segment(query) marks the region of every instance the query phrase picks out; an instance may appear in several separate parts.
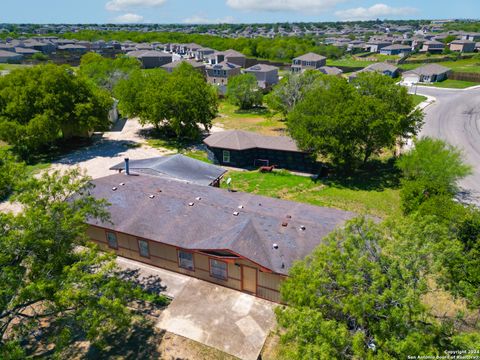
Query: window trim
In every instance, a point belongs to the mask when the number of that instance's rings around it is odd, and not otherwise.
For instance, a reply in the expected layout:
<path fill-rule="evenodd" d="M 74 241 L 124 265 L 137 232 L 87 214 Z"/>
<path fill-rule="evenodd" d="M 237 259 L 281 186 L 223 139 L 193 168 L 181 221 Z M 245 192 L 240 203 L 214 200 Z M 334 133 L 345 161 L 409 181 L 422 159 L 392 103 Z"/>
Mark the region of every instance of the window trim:
<path fill-rule="evenodd" d="M 215 278 L 213 279 L 224 281 L 228 281 L 228 262 L 209 257 L 209 271 L 210 277 Z M 212 261 L 216 261 L 216 262 L 225 264 L 225 271 L 226 273 L 224 278 L 221 278 L 213 275 L 212 270 Z"/>
<path fill-rule="evenodd" d="M 226 163 L 230 163 L 231 161 L 231 154 L 229 150 L 222 150 L 222 162 Z M 226 160 L 226 155 L 228 156 L 228 160 Z"/>
<path fill-rule="evenodd" d="M 178 249 L 177 247 L 177 257 L 178 267 L 182 269 L 190 271 L 195 272 L 195 258 L 194 253 L 195 252 L 182 249 Z M 180 260 L 180 253 L 187 253 L 192 255 L 192 263 L 193 267 L 192 269 L 182 266 Z"/>
<path fill-rule="evenodd" d="M 119 250 L 118 249 L 118 239 L 117 234 L 113 231 L 105 231 L 105 234 L 107 242 L 107 246 L 111 249 Z M 109 238 L 109 234 L 113 234 L 115 237 L 115 239 L 116 247 L 112 247 L 110 244 Z"/>
<path fill-rule="evenodd" d="M 149 240 L 145 239 L 138 239 L 137 237 L 137 243 L 139 256 L 141 257 L 150 259 L 151 257 L 150 247 Z M 141 241 L 145 242 L 147 244 L 148 256 L 146 256 L 142 255 L 141 250 L 140 243 Z"/>

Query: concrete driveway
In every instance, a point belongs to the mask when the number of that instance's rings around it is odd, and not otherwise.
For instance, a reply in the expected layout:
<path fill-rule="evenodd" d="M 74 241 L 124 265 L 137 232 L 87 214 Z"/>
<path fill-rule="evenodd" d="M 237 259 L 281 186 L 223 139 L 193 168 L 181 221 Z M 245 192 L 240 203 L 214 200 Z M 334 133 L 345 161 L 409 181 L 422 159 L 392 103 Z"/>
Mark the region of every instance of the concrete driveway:
<path fill-rule="evenodd" d="M 166 287 L 165 293 L 173 297 L 173 301 L 162 313 L 157 324 L 158 327 L 167 331 L 196 341 L 242 359 L 249 360 L 257 360 L 266 338 L 275 324 L 275 316 L 273 310 L 276 304 L 249 295 L 200 280 L 119 257 L 118 261 L 121 267 L 128 268 L 138 268 L 145 277 L 153 275 L 159 276 Z"/>
<path fill-rule="evenodd" d="M 463 150 L 465 161 L 473 167 L 473 174 L 462 180 L 459 185 L 466 191 L 462 194 L 465 201 L 471 202 L 480 205 L 480 87 L 460 90 L 418 86 L 417 93 L 423 95 L 435 98 L 435 102 L 424 109 L 425 115 L 425 123 L 421 131 L 420 136 L 428 136 L 445 140 L 449 143 Z"/>

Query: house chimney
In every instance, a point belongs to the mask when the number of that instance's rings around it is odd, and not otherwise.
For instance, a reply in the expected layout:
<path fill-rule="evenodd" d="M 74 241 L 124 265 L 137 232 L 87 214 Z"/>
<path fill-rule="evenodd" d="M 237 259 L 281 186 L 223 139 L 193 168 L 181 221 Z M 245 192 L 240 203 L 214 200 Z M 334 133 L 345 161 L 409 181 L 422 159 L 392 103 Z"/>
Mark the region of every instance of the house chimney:
<path fill-rule="evenodd" d="M 129 162 L 129 158 L 126 158 L 124 159 L 125 163 L 125 171 L 126 175 L 130 175 Z"/>

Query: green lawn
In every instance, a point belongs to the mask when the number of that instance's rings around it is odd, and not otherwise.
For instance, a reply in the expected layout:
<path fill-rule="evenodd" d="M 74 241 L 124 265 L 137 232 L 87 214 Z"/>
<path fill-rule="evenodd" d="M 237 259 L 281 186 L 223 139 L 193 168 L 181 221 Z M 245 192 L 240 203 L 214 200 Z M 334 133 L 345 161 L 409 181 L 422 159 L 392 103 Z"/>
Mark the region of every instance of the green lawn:
<path fill-rule="evenodd" d="M 480 85 L 480 83 L 467 81 L 455 80 L 448 79 L 441 82 L 438 82 L 430 84 L 421 84 L 423 85 L 444 88 L 464 89 L 470 87 Z"/>
<path fill-rule="evenodd" d="M 327 65 L 330 66 L 335 66 L 354 67 L 358 67 L 363 68 L 375 62 L 370 61 L 361 61 L 354 58 L 350 56 L 347 56 L 340 59 L 327 59 Z"/>
<path fill-rule="evenodd" d="M 447 67 L 451 69 L 456 72 L 463 72 L 480 73 L 480 58 L 472 58 L 468 59 L 463 59 L 455 61 L 448 61 L 435 63 Z M 418 63 L 420 64 L 403 64 L 399 67 L 404 70 L 411 70 L 420 67 L 426 64 Z"/>
<path fill-rule="evenodd" d="M 419 105 L 421 103 L 426 100 L 427 100 L 427 97 L 421 95 L 413 94 L 412 94 L 410 95 L 414 98 L 414 102 L 415 106 Z"/>
<path fill-rule="evenodd" d="M 17 64 L 0 64 L 0 70 L 12 70 L 23 67 L 29 66 L 31 65 Z"/>
<path fill-rule="evenodd" d="M 233 105 L 224 99 L 219 105 L 219 113 L 213 124 L 228 129 L 237 129 L 262 133 L 265 135 L 276 135 L 283 134 L 285 128 L 285 124 L 280 115 L 273 115 L 268 109 L 264 107 L 248 110 L 239 110 L 237 106 Z"/>
<path fill-rule="evenodd" d="M 354 179 L 332 180 L 319 180 L 315 181 L 308 177 L 294 175 L 285 171 L 277 171 L 273 173 L 261 173 L 257 171 L 230 171 L 223 179 L 232 178 L 231 187 L 236 190 L 272 197 L 306 203 L 314 205 L 331 207 L 355 212 L 359 214 L 367 214 L 381 217 L 394 216 L 400 216 L 399 191 L 396 185 L 390 184 L 382 176 L 368 175 L 358 176 Z M 226 187 L 226 183 L 222 183 L 222 187 Z"/>

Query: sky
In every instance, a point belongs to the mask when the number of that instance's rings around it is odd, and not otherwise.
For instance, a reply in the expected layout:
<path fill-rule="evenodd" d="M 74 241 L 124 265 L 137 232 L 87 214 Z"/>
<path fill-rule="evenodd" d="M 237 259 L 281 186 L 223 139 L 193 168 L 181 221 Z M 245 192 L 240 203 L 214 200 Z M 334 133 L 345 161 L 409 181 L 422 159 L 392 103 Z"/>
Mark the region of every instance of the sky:
<path fill-rule="evenodd" d="M 80 0 L 0 0 L 0 23 L 186 23 L 249 23 L 337 21 L 381 19 L 434 19 L 471 18 L 480 16 L 480 0 L 311 0 Z"/>

